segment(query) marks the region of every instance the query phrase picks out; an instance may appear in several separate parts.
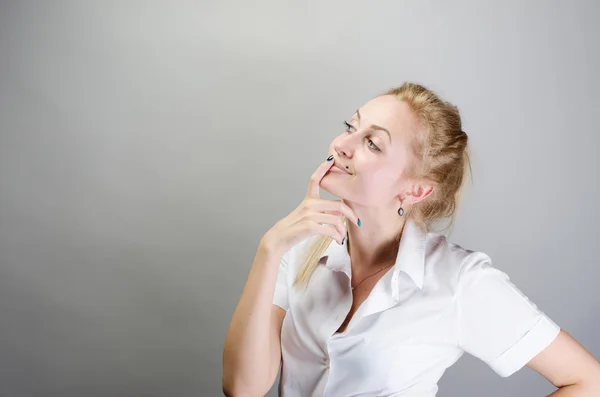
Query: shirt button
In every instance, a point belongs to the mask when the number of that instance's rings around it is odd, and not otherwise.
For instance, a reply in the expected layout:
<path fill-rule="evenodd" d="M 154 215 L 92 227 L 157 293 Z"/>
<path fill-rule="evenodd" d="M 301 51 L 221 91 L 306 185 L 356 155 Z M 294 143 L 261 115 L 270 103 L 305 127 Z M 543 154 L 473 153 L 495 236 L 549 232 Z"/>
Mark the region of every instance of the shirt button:
<path fill-rule="evenodd" d="M 326 358 L 325 360 L 325 364 L 326 368 L 329 368 L 330 366 L 330 362 L 329 358 Z"/>

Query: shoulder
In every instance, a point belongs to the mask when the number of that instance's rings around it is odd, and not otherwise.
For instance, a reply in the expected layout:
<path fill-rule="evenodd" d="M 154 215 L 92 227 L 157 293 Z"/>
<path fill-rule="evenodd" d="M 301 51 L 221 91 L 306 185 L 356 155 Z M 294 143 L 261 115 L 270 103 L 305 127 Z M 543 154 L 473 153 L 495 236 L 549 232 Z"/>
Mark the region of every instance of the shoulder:
<path fill-rule="evenodd" d="M 438 282 L 442 282 L 455 291 L 463 284 L 471 279 L 479 277 L 483 275 L 491 273 L 502 278 L 507 277 L 503 272 L 493 267 L 491 258 L 487 253 L 466 247 L 451 241 L 443 234 L 434 232 L 430 232 L 426 234 L 424 247 L 424 260 L 425 272 L 427 276 L 432 277 Z"/>

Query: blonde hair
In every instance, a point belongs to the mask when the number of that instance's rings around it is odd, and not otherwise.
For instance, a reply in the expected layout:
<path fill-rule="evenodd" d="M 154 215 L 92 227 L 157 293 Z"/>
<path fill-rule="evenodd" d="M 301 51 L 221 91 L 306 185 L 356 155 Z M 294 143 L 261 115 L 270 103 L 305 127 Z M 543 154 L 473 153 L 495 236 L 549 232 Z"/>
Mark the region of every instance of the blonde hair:
<path fill-rule="evenodd" d="M 433 192 L 425 199 L 412 205 L 405 213 L 406 220 L 411 220 L 425 232 L 433 230 L 433 224 L 441 220 L 449 220 L 446 229 L 453 226 L 464 185 L 466 170 L 472 175 L 471 171 L 467 135 L 463 130 L 458 108 L 442 99 L 432 91 L 419 84 L 407 82 L 400 86 L 387 91 L 380 95 L 392 95 L 409 105 L 419 123 L 419 128 L 416 132 L 412 147 L 416 161 L 404 172 L 407 178 L 427 181 L 433 185 Z M 328 236 L 318 236 L 309 248 L 295 280 L 294 285 L 306 285 L 321 258 L 333 239 Z"/>

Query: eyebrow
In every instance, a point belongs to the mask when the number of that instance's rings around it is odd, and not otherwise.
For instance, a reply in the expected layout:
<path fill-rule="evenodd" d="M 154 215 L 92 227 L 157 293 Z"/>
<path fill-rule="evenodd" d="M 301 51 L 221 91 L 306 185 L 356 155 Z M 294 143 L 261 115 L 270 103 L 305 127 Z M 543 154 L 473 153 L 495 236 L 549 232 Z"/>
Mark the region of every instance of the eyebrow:
<path fill-rule="evenodd" d="M 383 131 L 387 134 L 391 145 L 391 135 L 389 131 L 383 127 L 372 124 L 369 128 L 374 130 L 378 130 Z M 361 117 L 360 114 L 359 109 L 356 110 L 356 115 L 357 113 L 359 124 L 360 122 Z"/>

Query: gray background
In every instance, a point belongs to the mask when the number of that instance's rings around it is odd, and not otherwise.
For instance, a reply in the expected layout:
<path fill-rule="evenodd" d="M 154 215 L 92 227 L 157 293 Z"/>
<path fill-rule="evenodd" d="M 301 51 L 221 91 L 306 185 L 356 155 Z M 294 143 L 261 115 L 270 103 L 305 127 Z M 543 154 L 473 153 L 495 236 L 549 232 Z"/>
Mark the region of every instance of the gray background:
<path fill-rule="evenodd" d="M 459 106 L 472 144 L 474 181 L 468 188 L 451 240 L 468 248 L 485 251 L 541 309 L 600 358 L 597 235 L 600 189 L 598 144 L 600 6 L 594 1 L 547 2 L 351 1 L 324 2 L 166 1 L 39 1 L 14 1 L 0 4 L 0 396 L 145 396 L 212 396 L 221 395 L 221 359 L 224 336 L 261 236 L 302 201 L 310 175 L 326 155 L 327 146 L 356 108 L 384 90 L 408 80 L 422 82 Z M 555 389 L 547 381 L 527 368 L 503 380 L 480 361 L 466 355 L 442 377 L 439 396 L 543 396 Z"/>

